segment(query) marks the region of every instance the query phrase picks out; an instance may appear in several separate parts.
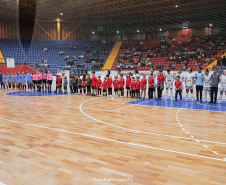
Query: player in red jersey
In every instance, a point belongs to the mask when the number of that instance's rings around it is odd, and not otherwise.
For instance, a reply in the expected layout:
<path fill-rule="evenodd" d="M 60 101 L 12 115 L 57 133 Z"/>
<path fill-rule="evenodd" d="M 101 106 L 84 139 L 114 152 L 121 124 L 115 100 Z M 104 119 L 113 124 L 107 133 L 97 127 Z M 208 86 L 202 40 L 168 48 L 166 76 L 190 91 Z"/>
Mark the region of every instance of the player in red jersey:
<path fill-rule="evenodd" d="M 176 78 L 175 84 L 175 88 L 176 94 L 175 92 L 175 97 L 174 101 L 177 101 L 178 92 L 180 96 L 180 100 L 182 103 L 182 96 L 181 89 L 182 81 L 181 83 L 180 78 L 179 74 Z"/>
<path fill-rule="evenodd" d="M 123 99 L 124 95 L 124 87 L 125 81 L 123 77 L 123 74 L 121 74 L 120 77 L 120 86 L 121 96 Z"/>
<path fill-rule="evenodd" d="M 158 99 L 156 100 L 161 100 L 162 94 L 162 90 L 163 92 L 164 86 L 165 76 L 163 74 L 161 68 L 159 71 L 159 74 L 157 78 L 158 83 L 157 84 L 158 95 Z"/>
<path fill-rule="evenodd" d="M 132 77 L 131 86 L 130 84 L 131 90 L 131 98 L 135 98 L 135 88 L 136 84 L 135 79 L 136 78 Z"/>
<path fill-rule="evenodd" d="M 139 98 L 140 98 L 140 82 L 139 78 L 141 77 L 137 76 L 136 81 L 136 97 Z"/>
<path fill-rule="evenodd" d="M 154 87 L 155 84 L 153 76 L 153 75 L 151 72 L 149 79 L 148 78 L 149 92 L 148 90 L 149 99 L 153 99 L 153 94 L 155 86 Z"/>
<path fill-rule="evenodd" d="M 101 89 L 102 83 L 101 76 L 98 76 L 97 84 L 98 94 L 97 96 L 101 97 Z"/>
<path fill-rule="evenodd" d="M 59 94 L 62 94 L 62 79 L 60 75 L 57 75 L 57 85 L 59 90 Z"/>
<path fill-rule="evenodd" d="M 129 74 L 127 74 L 126 83 L 127 97 L 127 99 L 130 91 L 130 87 L 131 79 Z"/>
<path fill-rule="evenodd" d="M 93 90 L 92 96 L 96 96 L 97 94 L 97 77 L 95 75 L 95 71 L 92 71 L 92 92 Z"/>
<path fill-rule="evenodd" d="M 108 97 L 112 97 L 112 79 L 109 75 L 109 74 L 106 75 L 107 79 L 108 91 Z"/>
<path fill-rule="evenodd" d="M 105 76 L 103 83 L 103 96 L 107 96 L 107 78 Z"/>
<path fill-rule="evenodd" d="M 147 82 L 146 76 L 147 75 L 143 74 L 143 78 L 141 80 L 141 99 L 142 97 L 142 93 L 143 95 L 143 99 L 145 99 L 146 92 L 146 88 Z"/>
<path fill-rule="evenodd" d="M 119 82 L 117 78 L 117 76 L 115 76 L 114 79 L 113 83 L 114 85 L 114 89 L 115 97 L 118 97 L 118 86 Z"/>

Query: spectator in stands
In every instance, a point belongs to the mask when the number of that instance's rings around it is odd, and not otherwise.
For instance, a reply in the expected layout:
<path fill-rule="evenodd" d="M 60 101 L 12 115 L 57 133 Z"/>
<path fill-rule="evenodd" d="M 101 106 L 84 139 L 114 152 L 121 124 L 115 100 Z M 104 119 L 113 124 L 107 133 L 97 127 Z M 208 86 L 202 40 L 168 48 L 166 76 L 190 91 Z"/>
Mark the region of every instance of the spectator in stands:
<path fill-rule="evenodd" d="M 59 54 L 60 55 L 64 55 L 64 51 L 62 49 Z"/>
<path fill-rule="evenodd" d="M 169 67 L 169 69 L 172 69 L 172 64 L 170 62 Z"/>
<path fill-rule="evenodd" d="M 174 64 L 172 64 L 172 69 L 175 69 L 176 67 L 176 65 Z"/>
<path fill-rule="evenodd" d="M 186 67 L 185 64 L 182 68 L 183 71 L 186 71 Z"/>
<path fill-rule="evenodd" d="M 117 66 L 117 69 L 121 69 L 119 68 L 121 67 L 119 63 Z"/>
<path fill-rule="evenodd" d="M 222 65 L 225 66 L 226 66 L 226 60 L 225 55 L 222 60 Z"/>

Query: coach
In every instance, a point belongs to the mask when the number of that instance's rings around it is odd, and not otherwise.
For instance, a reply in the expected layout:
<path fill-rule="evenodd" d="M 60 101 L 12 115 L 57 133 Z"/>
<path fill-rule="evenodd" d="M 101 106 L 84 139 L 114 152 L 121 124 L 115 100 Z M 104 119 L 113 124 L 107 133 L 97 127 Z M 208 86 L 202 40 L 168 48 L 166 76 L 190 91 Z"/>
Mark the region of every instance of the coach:
<path fill-rule="evenodd" d="M 217 70 L 215 67 L 213 70 L 213 74 L 211 76 L 211 101 L 208 103 L 212 103 L 216 104 L 218 91 L 218 86 L 220 79 L 220 75 L 217 74 Z M 214 96 L 214 100 L 213 102 L 213 98 Z"/>
<path fill-rule="evenodd" d="M 203 82 L 202 77 L 203 79 L 203 74 L 201 70 L 202 70 L 202 67 L 200 67 L 199 66 L 198 71 L 199 72 L 195 73 L 195 77 L 196 81 L 195 80 L 196 88 L 196 95 L 197 99 L 196 102 L 198 102 L 199 100 L 199 96 L 200 94 L 200 102 L 202 102 L 202 96 L 203 86 Z"/>

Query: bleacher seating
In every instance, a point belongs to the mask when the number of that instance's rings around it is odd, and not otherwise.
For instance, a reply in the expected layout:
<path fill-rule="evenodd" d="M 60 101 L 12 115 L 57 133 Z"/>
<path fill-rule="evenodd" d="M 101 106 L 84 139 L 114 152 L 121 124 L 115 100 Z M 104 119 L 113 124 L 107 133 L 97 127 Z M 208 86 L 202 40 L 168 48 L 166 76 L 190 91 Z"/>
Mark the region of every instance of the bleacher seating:
<path fill-rule="evenodd" d="M 77 55 L 77 61 L 75 62 L 82 64 L 84 67 L 84 69 L 87 68 L 90 70 L 92 63 L 86 63 L 84 59 L 78 59 L 79 55 L 86 54 L 87 57 L 92 57 L 94 49 L 99 51 L 98 57 L 102 57 L 103 61 L 100 63 L 104 64 L 106 61 L 114 45 L 115 44 L 107 45 L 103 45 L 101 41 L 79 40 L 71 40 L 67 41 L 59 40 L 22 40 L 10 39 L 0 39 L 0 45 L 2 53 L 5 58 L 14 58 L 16 63 L 21 64 L 25 63 L 34 67 L 36 63 L 42 63 L 42 59 L 46 59 L 49 66 L 48 70 L 50 70 L 54 74 L 56 73 L 57 69 L 62 68 L 68 64 L 66 62 L 73 59 L 71 58 L 75 55 Z M 90 53 L 84 53 L 84 48 L 89 45 L 94 45 L 90 49 Z M 77 66 L 71 65 L 70 71 L 77 71 Z M 108 51 L 107 55 L 101 53 L 101 52 L 105 47 Z M 66 61 L 63 59 L 66 54 L 69 55 L 69 59 Z M 45 47 L 49 50 L 47 52 L 43 52 L 41 48 Z M 60 50 L 64 50 L 65 55 L 63 55 L 59 55 Z M 76 47 L 76 51 L 71 49 L 70 44 Z M 101 66 L 100 70 L 103 68 Z"/>
<path fill-rule="evenodd" d="M 134 56 L 134 51 L 129 49 L 129 53 L 126 53 L 130 47 L 131 48 L 136 49 L 143 48 L 144 51 L 141 52 L 143 57 L 148 54 L 153 54 L 153 57 L 147 57 L 145 58 L 149 58 L 153 66 L 155 67 L 159 65 L 164 65 L 164 66 L 163 70 L 167 70 L 171 62 L 172 66 L 174 64 L 176 65 L 175 69 L 170 69 L 173 70 L 182 69 L 182 68 L 184 64 L 182 60 L 180 64 L 175 61 L 170 61 L 166 60 L 173 55 L 172 54 L 174 50 L 170 53 L 168 51 L 167 56 L 165 56 L 161 57 L 161 50 L 160 48 L 158 53 L 155 53 L 158 57 L 154 57 L 154 52 L 149 50 L 149 49 L 154 47 L 155 46 L 160 45 L 161 40 L 157 39 L 151 39 L 153 40 L 127 41 L 123 41 L 121 48 L 126 47 L 128 48 L 124 49 L 120 49 L 118 53 L 114 63 L 112 67 L 113 70 L 116 70 L 119 63 L 118 60 L 122 55 L 126 56 L 131 54 L 133 59 L 137 59 L 140 57 L 138 56 Z M 171 39 L 169 40 L 170 42 L 170 46 L 171 48 L 174 44 L 176 49 L 176 47 L 180 46 L 181 51 L 185 49 L 185 47 L 187 52 L 193 52 L 195 48 L 192 47 L 193 44 L 200 45 L 205 48 L 209 47 L 208 46 L 207 44 L 203 43 L 201 43 L 201 39 L 197 38 L 193 39 L 189 37 L 184 37 L 180 38 L 175 38 L 175 42 Z M 189 58 L 189 63 L 187 64 L 187 68 L 191 67 L 194 69 L 192 70 L 197 70 L 199 66 L 195 66 L 195 63 L 197 63 L 193 58 Z M 150 67 L 137 67 L 137 69 L 142 71 L 146 71 L 150 69 Z M 212 53 L 210 59 L 216 59 L 218 54 L 222 51 L 221 50 L 217 50 L 217 55 L 213 55 Z M 129 61 L 130 60 L 126 59 L 124 61 L 125 65 L 129 65 Z M 130 71 L 134 68 L 130 69 L 124 69 L 126 68 L 120 70 L 125 71 Z M 206 61 L 206 58 L 200 58 L 203 63 Z M 189 38 L 190 42 L 190 45 L 187 45 L 188 41 Z M 203 64 L 202 67 L 204 67 L 208 64 Z M 181 42 L 182 43 L 177 45 L 177 42 Z M 138 44 L 142 42 L 144 44 Z"/>

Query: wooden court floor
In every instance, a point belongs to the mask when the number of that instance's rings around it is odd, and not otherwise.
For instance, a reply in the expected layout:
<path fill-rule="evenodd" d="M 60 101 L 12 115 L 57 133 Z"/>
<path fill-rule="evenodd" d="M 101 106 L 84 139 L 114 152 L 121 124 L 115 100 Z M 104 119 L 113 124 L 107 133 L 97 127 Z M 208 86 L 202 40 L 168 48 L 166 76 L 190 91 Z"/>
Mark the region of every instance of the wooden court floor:
<path fill-rule="evenodd" d="M 43 97 L 30 97 L 8 96 L 3 94 L 8 91 L 0 90 L 0 184 L 13 185 L 86 185 L 107 184 L 150 185 L 226 185 L 226 112 L 219 112 L 173 108 L 124 104 L 131 99 L 121 98 L 100 98 L 74 95 Z"/>

